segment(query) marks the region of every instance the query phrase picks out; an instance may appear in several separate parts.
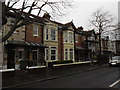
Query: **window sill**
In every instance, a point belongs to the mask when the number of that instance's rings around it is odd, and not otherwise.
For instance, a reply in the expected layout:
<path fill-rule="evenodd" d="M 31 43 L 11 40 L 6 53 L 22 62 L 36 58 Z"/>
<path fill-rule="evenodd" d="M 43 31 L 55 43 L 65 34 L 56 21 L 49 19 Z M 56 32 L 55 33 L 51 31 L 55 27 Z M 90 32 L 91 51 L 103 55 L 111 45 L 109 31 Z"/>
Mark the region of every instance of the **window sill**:
<path fill-rule="evenodd" d="M 32 35 L 35 37 L 40 37 L 37 35 Z"/>
<path fill-rule="evenodd" d="M 75 43 L 65 42 L 63 43 L 66 44 L 73 44 Z"/>
<path fill-rule="evenodd" d="M 56 42 L 58 42 L 58 40 L 43 40 L 45 41 Z"/>

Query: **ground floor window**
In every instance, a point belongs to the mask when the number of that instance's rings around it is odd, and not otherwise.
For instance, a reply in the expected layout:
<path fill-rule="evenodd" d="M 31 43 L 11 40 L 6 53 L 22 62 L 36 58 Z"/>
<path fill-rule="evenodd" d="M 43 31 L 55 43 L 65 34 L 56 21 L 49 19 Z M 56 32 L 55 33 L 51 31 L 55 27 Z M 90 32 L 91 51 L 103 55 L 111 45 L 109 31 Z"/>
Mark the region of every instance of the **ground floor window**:
<path fill-rule="evenodd" d="M 56 60 L 57 53 L 56 48 L 57 47 L 51 47 L 51 60 Z"/>
<path fill-rule="evenodd" d="M 57 47 L 48 47 L 50 48 L 46 48 L 45 51 L 45 60 L 48 60 L 46 61 L 51 60 L 57 60 Z"/>
<path fill-rule="evenodd" d="M 74 49 L 72 48 L 68 48 L 64 49 L 64 59 L 67 60 L 73 60 L 74 58 Z"/>
<path fill-rule="evenodd" d="M 65 60 L 68 60 L 68 49 L 65 49 Z"/>
<path fill-rule="evenodd" d="M 70 56 L 70 60 L 73 60 L 73 49 L 71 49 L 69 50 Z"/>

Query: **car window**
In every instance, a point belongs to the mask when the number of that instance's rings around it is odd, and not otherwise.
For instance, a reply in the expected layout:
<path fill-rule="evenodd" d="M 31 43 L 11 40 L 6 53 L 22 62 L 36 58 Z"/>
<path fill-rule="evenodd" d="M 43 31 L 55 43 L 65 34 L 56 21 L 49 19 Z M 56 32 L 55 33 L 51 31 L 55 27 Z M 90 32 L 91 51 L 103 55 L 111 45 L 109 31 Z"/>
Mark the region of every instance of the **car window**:
<path fill-rule="evenodd" d="M 114 56 L 116 57 L 112 57 L 112 60 L 120 60 L 120 56 Z"/>

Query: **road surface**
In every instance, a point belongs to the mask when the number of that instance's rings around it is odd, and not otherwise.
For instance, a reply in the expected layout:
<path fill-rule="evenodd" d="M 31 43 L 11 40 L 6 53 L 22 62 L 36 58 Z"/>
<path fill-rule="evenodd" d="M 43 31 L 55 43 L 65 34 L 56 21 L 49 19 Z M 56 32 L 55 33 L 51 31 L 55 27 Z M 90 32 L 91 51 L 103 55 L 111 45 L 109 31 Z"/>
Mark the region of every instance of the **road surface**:
<path fill-rule="evenodd" d="M 54 79 L 41 82 L 37 82 L 33 84 L 17 87 L 18 88 L 120 88 L 119 86 L 120 82 L 120 68 L 118 67 L 107 67 L 109 66 L 106 67 L 97 69 L 88 71 L 82 72 L 72 75 L 58 78 Z"/>

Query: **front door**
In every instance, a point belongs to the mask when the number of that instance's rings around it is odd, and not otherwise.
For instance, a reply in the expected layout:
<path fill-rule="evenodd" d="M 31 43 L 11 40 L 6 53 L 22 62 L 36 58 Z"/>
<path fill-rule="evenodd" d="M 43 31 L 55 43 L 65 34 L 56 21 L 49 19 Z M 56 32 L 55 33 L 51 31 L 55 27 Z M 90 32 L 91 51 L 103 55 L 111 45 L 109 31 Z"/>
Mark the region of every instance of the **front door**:
<path fill-rule="evenodd" d="M 37 64 L 37 50 L 33 50 L 33 63 L 35 67 Z"/>
<path fill-rule="evenodd" d="M 7 69 L 15 68 L 15 51 L 12 47 L 8 47 L 7 58 Z"/>

